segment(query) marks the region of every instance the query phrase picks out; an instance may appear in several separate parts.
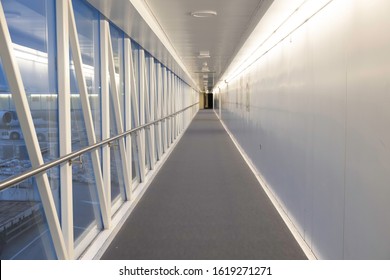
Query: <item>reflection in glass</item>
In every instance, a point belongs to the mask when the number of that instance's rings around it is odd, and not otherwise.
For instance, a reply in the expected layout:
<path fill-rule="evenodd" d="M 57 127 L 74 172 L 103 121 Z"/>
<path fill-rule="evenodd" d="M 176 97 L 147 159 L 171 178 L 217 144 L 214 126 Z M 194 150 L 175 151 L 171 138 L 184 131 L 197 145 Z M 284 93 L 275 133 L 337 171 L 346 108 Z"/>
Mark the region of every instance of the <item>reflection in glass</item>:
<path fill-rule="evenodd" d="M 79 158 L 79 160 L 73 161 L 72 165 L 73 183 L 73 198 L 74 220 L 74 235 L 76 246 L 93 227 L 102 228 L 101 223 L 99 202 L 96 187 L 96 183 L 92 164 L 91 155 L 88 153 Z"/>
<path fill-rule="evenodd" d="M 13 187 L 0 192 L 0 259 L 57 259 L 44 213 L 43 208 L 39 194 L 37 190 L 35 179 L 30 178 Z"/>
<path fill-rule="evenodd" d="M 125 92 L 123 79 L 124 59 L 123 51 L 124 37 L 123 33 L 111 24 L 110 25 L 111 40 L 113 51 L 115 70 L 116 85 L 118 90 L 119 100 L 121 108 L 121 112 L 122 126 L 124 127 L 124 96 L 124 92 Z M 113 204 L 119 199 L 125 200 L 124 188 L 125 190 L 124 184 L 123 165 L 117 140 L 111 146 L 110 150 L 111 152 L 111 200 Z M 118 130 L 116 120 L 115 108 L 113 102 L 113 93 L 110 89 L 110 137 L 118 135 Z"/>
<path fill-rule="evenodd" d="M 99 36 L 99 13 L 81 0 L 73 0 L 73 5 L 76 25 L 82 58 L 84 76 L 87 88 L 90 103 L 93 122 L 97 141 L 101 140 L 101 124 L 100 85 Z M 78 161 L 73 162 L 72 166 L 73 182 L 74 234 L 76 246 L 89 231 L 93 227 L 101 228 L 101 219 L 96 186 L 95 175 L 92 164 L 91 155 L 87 154 L 82 156 Z M 71 63 L 70 67 L 71 75 L 71 111 L 72 143 L 72 150 L 79 150 L 88 145 L 88 141 L 85 122 L 81 104 L 80 93 L 77 84 L 77 78 L 75 74 L 73 62 L 71 53 Z"/>
<path fill-rule="evenodd" d="M 2 0 L 3 6 L 13 45 L 15 58 L 20 70 L 42 156 L 45 163 L 58 157 L 58 111 L 56 74 L 55 0 L 38 0 L 34 1 L 22 0 Z M 0 192 L 0 249 L 1 259 L 13 258 L 18 259 L 55 259 L 56 255 L 53 250 L 41 204 L 40 197 L 33 179 L 29 179 L 11 188 Z M 31 168 L 29 157 L 13 99 L 8 84 L 5 72 L 0 60 L 0 180 L 22 173 Z M 54 168 L 47 172 L 55 204 L 58 212 L 60 208 L 59 179 L 58 168 Z"/>
<path fill-rule="evenodd" d="M 136 118 L 140 119 L 139 118 L 139 113 L 137 116 L 135 112 L 140 112 L 139 103 L 140 92 L 139 73 L 139 46 L 133 40 L 131 44 L 133 63 L 132 68 L 134 72 L 136 91 L 131 94 L 135 94 L 135 98 L 137 102 L 137 108 L 135 103 L 132 101 L 132 128 L 134 128 L 138 125 L 136 122 Z M 132 173 L 133 181 L 136 177 L 138 181 L 140 180 L 139 171 L 138 151 L 139 151 L 137 140 L 137 133 L 131 134 L 132 140 Z"/>
<path fill-rule="evenodd" d="M 159 64 L 159 62 L 156 62 L 156 59 L 153 65 L 155 76 L 154 92 L 151 94 L 154 94 L 154 118 L 157 120 L 159 118 L 158 111 L 158 106 L 160 103 L 159 97 L 158 93 L 160 89 L 159 88 L 160 86 L 158 78 Z M 154 146 L 155 144 L 154 151 L 154 156 L 157 162 L 159 160 L 158 155 L 158 149 L 159 149 L 158 145 L 159 141 L 158 142 L 158 137 L 160 122 L 154 125 Z"/>

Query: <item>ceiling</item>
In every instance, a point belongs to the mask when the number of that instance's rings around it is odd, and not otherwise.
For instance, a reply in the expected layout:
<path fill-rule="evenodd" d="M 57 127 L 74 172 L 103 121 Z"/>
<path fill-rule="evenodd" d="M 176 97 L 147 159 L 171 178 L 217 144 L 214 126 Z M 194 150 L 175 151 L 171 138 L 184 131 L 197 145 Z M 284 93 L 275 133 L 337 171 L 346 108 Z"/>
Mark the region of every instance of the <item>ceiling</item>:
<path fill-rule="evenodd" d="M 143 0 L 155 18 L 190 74 L 201 90 L 211 91 L 251 32 L 273 2 L 273 0 L 163 0 Z M 191 12 L 199 11 L 208 10 L 214 11 L 218 14 L 212 17 L 202 18 L 198 18 L 191 16 Z M 209 58 L 200 55 L 202 52 L 209 53 Z"/>

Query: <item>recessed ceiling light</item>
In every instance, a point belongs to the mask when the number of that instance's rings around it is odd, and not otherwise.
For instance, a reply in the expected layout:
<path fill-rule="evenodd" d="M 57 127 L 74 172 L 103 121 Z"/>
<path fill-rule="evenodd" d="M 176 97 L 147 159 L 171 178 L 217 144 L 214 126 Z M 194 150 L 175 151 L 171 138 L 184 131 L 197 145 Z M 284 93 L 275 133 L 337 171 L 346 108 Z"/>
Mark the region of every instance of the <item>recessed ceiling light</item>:
<path fill-rule="evenodd" d="M 210 54 L 209 51 L 200 51 L 199 56 L 198 54 L 198 58 L 202 59 L 203 58 L 210 58 Z"/>
<path fill-rule="evenodd" d="M 200 18 L 212 17 L 217 15 L 217 12 L 216 11 L 208 10 L 203 10 L 199 11 L 191 12 L 191 16 L 195 17 Z"/>

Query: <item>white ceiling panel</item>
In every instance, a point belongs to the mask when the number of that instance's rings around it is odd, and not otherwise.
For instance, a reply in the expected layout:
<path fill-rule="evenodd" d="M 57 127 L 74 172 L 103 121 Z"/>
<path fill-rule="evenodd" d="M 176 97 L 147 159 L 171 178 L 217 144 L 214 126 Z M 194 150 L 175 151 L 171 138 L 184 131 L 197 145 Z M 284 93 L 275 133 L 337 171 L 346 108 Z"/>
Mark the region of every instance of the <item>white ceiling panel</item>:
<path fill-rule="evenodd" d="M 98 9 L 109 19 L 116 24 L 154 56 L 174 71 L 190 84 L 197 83 L 200 89 L 205 89 L 204 80 L 207 79 L 207 89 L 211 90 L 231 62 L 238 51 L 274 0 L 117 0 L 113 1 L 101 0 L 87 0 Z M 209 18 L 196 18 L 190 15 L 192 11 L 211 10 L 218 12 L 216 16 Z M 210 58 L 198 58 L 201 51 L 209 51 Z M 207 63 L 208 71 L 205 67 L 203 63 Z"/>
<path fill-rule="evenodd" d="M 198 81 L 200 87 L 203 89 L 203 77 L 205 73 L 197 73 L 202 71 L 203 62 L 207 62 L 210 71 L 208 81 L 208 89 L 211 90 L 213 86 L 226 69 L 229 64 L 250 33 L 273 1 L 267 0 L 195 0 L 144 0 L 159 23 L 195 81 Z M 191 16 L 191 12 L 200 10 L 211 10 L 217 12 L 217 16 L 206 18 L 196 18 Z M 201 51 L 209 51 L 211 58 L 198 58 Z"/>

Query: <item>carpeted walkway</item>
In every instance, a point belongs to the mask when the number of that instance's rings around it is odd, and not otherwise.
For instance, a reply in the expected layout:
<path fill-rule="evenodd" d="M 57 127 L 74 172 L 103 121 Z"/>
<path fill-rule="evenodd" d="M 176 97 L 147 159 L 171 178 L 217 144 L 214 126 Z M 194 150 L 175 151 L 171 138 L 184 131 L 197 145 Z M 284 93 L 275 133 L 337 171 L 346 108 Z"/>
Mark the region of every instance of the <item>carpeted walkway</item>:
<path fill-rule="evenodd" d="M 139 203 L 109 247 L 101 259 L 249 259 L 306 259 L 305 255 L 277 212 L 217 118 L 212 110 L 204 110 L 199 112 L 167 161 L 160 171 Z"/>

